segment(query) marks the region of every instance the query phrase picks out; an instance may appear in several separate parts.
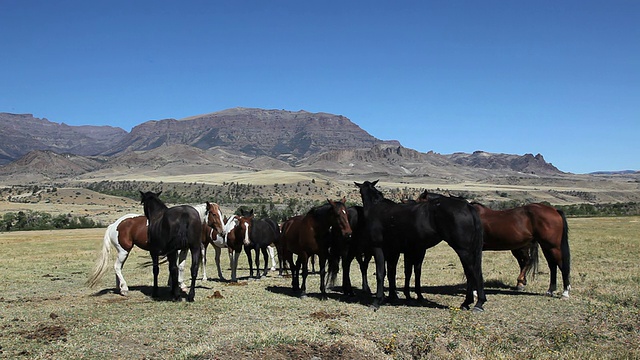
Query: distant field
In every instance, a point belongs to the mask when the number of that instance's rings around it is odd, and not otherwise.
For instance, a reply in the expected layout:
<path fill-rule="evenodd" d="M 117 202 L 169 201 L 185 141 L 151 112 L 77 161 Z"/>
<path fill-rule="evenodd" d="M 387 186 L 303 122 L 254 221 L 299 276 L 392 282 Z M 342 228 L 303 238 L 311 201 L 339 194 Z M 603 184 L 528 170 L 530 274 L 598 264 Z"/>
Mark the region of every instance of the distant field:
<path fill-rule="evenodd" d="M 463 299 L 461 267 L 453 251 L 443 243 L 429 250 L 423 268 L 423 292 L 428 301 L 423 304 L 402 301 L 397 305 L 386 305 L 375 311 L 366 305 L 371 299 L 363 294 L 357 299 L 344 299 L 335 287 L 327 301 L 318 300 L 318 274 L 310 275 L 308 287 L 310 296 L 304 300 L 291 295 L 290 280 L 273 273 L 261 280 L 249 280 L 245 255 L 241 256 L 240 283 L 234 284 L 219 281 L 199 282 L 194 303 L 168 301 L 166 288 L 162 289 L 163 298 L 155 300 L 150 297 L 152 278 L 151 269 L 141 267 L 150 257 L 138 248 L 133 251 L 123 270 L 132 292 L 126 298 L 113 293 L 114 276 L 111 270 L 93 290 L 83 285 L 96 258 L 104 233 L 102 229 L 0 233 L 2 251 L 0 293 L 0 358 L 67 358 L 289 359 L 293 358 L 352 359 L 468 359 L 472 358 L 537 359 L 628 359 L 640 357 L 640 217 L 569 219 L 572 254 L 572 292 L 570 300 L 542 296 L 548 285 L 548 270 L 542 257 L 540 271 L 524 292 L 513 291 L 518 265 L 508 252 L 484 253 L 484 269 L 488 298 L 484 313 L 475 314 L 457 309 Z M 351 281 L 359 288 L 361 280 L 354 264 Z M 210 254 L 208 276 L 215 275 L 214 260 Z M 228 260 L 223 256 L 223 271 L 229 278 Z M 372 266 L 367 277 L 372 285 L 375 281 Z M 167 272 L 163 265 L 160 276 L 164 285 Z"/>

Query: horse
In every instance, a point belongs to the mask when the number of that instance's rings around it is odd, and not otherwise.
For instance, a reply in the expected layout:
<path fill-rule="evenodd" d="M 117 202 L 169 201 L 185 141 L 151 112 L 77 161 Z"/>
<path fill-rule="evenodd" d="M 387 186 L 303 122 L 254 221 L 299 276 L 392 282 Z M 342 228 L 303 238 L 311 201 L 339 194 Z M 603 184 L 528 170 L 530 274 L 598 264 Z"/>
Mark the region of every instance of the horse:
<path fill-rule="evenodd" d="M 101 251 L 96 262 L 94 269 L 87 282 L 88 287 L 94 287 L 107 270 L 107 266 L 110 259 L 111 245 L 117 250 L 117 254 L 114 266 L 116 277 L 116 289 L 121 295 L 126 296 L 129 290 L 122 273 L 122 269 L 134 245 L 146 251 L 150 250 L 147 234 L 147 219 L 144 215 L 136 214 L 128 214 L 121 217 L 107 227 L 105 233 Z"/>
<path fill-rule="evenodd" d="M 276 244 L 280 236 L 280 230 L 278 226 L 273 220 L 268 218 L 262 219 L 255 219 L 253 210 L 247 212 L 243 211 L 241 212 L 246 220 L 246 226 L 248 227 L 249 241 L 250 244 L 243 247 L 248 259 L 250 270 L 250 277 L 253 277 L 253 261 L 251 253 L 254 249 L 255 255 L 256 277 L 259 278 L 266 276 L 268 272 L 268 260 L 271 253 L 269 251 L 271 244 Z M 259 255 L 261 251 L 262 253 L 264 261 L 264 267 L 263 274 L 260 276 L 259 263 Z"/>
<path fill-rule="evenodd" d="M 325 264 L 328 260 L 329 264 L 328 275 L 329 283 L 332 283 L 337 275 L 339 264 L 339 253 L 334 248 L 330 253 L 330 247 L 336 243 L 331 229 L 339 229 L 341 237 L 349 237 L 352 231 L 349 224 L 345 203 L 346 199 L 338 201 L 327 200 L 326 204 L 314 207 L 305 214 L 296 216 L 288 220 L 282 227 L 283 232 L 280 239 L 283 258 L 288 262 L 292 277 L 292 287 L 294 291 L 300 291 L 300 298 L 306 297 L 306 281 L 308 274 L 308 257 L 316 253 L 319 258 L 321 299 L 326 299 Z M 299 279 L 301 265 L 302 267 L 302 286 Z M 293 253 L 298 256 L 294 267 L 293 258 Z"/>
<path fill-rule="evenodd" d="M 520 248 L 513 248 L 515 244 L 509 240 L 497 242 L 502 244 L 498 246 L 500 248 L 487 249 L 487 241 L 494 243 L 489 247 L 495 247 L 495 240 L 487 240 L 487 229 L 484 227 L 484 238 L 485 244 L 482 250 L 511 250 L 511 252 L 520 266 L 520 273 L 518 276 L 516 288 L 518 290 L 524 290 L 524 288 L 527 283 L 527 275 L 532 274 L 532 277 L 535 277 L 535 273 L 538 267 L 538 244 L 536 241 L 532 241 Z M 407 203 L 424 202 L 436 198 L 444 196 L 444 195 L 429 192 L 426 190 L 419 195 L 417 200 L 404 200 L 403 202 Z M 483 227 L 486 225 L 481 212 L 480 218 L 483 222 Z M 456 197 L 460 199 L 465 199 L 461 197 Z M 477 206 L 475 210 L 479 210 Z"/>
<path fill-rule="evenodd" d="M 355 296 L 350 279 L 350 267 L 354 257 L 357 261 L 361 272 L 362 280 L 362 290 L 370 295 L 371 291 L 367 279 L 367 269 L 372 256 L 364 241 L 364 210 L 362 206 L 352 206 L 347 209 L 349 223 L 352 230 L 352 234 L 350 238 L 344 239 L 346 245 L 342 247 L 342 255 L 341 253 L 343 276 L 342 286 L 343 294 L 350 296 Z"/>
<path fill-rule="evenodd" d="M 203 282 L 208 280 L 206 273 L 206 265 L 207 259 L 206 255 L 208 245 L 211 244 L 216 252 L 215 259 L 219 278 L 224 280 L 221 270 L 220 259 L 221 248 L 226 248 L 226 242 L 223 237 L 226 235 L 225 224 L 223 222 L 223 218 L 220 207 L 217 203 L 211 203 L 207 201 L 204 205 L 204 213 L 202 210 L 203 206 L 201 205 L 193 206 L 200 214 L 203 219 L 203 223 L 201 259 L 203 273 L 202 278 Z"/>
<path fill-rule="evenodd" d="M 249 223 L 252 219 L 246 216 L 234 215 L 229 220 L 233 226 L 226 235 L 227 245 L 231 252 L 230 258 L 231 276 L 231 282 L 237 282 L 237 269 L 239 256 L 243 248 L 250 245 L 249 229 L 250 227 Z"/>
<path fill-rule="evenodd" d="M 500 211 L 494 210 L 474 201 L 472 205 L 477 210 L 483 223 L 484 235 L 484 250 L 492 251 L 503 250 L 511 250 L 520 265 L 521 272 L 518 278 L 518 288 L 523 287 L 526 283 L 526 272 L 537 264 L 537 244 L 539 244 L 547 261 L 550 272 L 550 284 L 546 294 L 552 297 L 557 288 L 557 269 L 560 268 L 562 275 L 564 287 L 562 297 L 569 298 L 570 287 L 570 251 L 568 239 L 568 225 L 564 212 L 553 207 L 539 203 L 534 203 L 519 207 Z M 535 248 L 536 252 L 527 252 L 531 247 Z"/>
<path fill-rule="evenodd" d="M 375 188 L 377 181 L 372 182 L 356 183 L 362 198 L 366 225 L 365 236 L 375 258 L 377 290 L 373 306 L 377 308 L 384 302 L 384 277 L 388 269 L 389 293 L 390 300 L 397 300 L 395 279 L 397 262 L 401 253 L 405 253 L 405 262 L 415 268 L 415 289 L 419 300 L 423 300 L 420 291 L 420 278 L 422 262 L 427 249 L 433 247 L 443 240 L 458 254 L 467 280 L 465 301 L 461 304 L 460 309 L 469 309 L 474 300 L 474 290 L 477 290 L 478 299 L 472 310 L 483 311 L 483 305 L 486 301 L 482 271 L 482 252 L 483 238 L 482 225 L 477 211 L 468 202 L 455 198 L 441 197 L 425 203 L 399 204 L 385 198 L 381 192 Z M 411 266 L 405 266 L 406 285 L 410 282 Z M 408 286 L 405 286 L 405 296 L 409 297 Z"/>
<path fill-rule="evenodd" d="M 157 298 L 158 292 L 159 256 L 166 255 L 168 261 L 171 281 L 171 290 L 174 300 L 179 300 L 181 291 L 178 281 L 178 266 L 177 261 L 178 251 L 190 250 L 192 255 L 191 272 L 191 283 L 189 292 L 186 300 L 193 303 L 195 296 L 195 286 L 201 253 L 202 241 L 201 235 L 202 229 L 202 221 L 200 215 L 196 209 L 188 205 L 180 205 L 168 208 L 158 197 L 162 192 L 157 193 L 140 191 L 141 199 L 145 215 L 149 221 L 148 230 L 148 235 L 153 268 L 154 282 L 152 296 Z"/>

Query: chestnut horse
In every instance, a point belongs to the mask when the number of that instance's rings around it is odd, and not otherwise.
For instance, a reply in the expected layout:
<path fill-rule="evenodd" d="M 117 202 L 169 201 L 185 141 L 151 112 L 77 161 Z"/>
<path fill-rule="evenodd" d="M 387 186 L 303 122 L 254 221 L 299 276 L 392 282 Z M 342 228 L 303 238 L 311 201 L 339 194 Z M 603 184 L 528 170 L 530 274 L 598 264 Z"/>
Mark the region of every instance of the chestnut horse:
<path fill-rule="evenodd" d="M 475 202 L 471 204 L 478 210 L 483 224 L 484 234 L 484 250 L 511 250 L 518 261 L 522 271 L 518 279 L 518 286 L 526 284 L 525 273 L 537 259 L 537 252 L 534 257 L 529 255 L 523 249 L 540 246 L 547 261 L 550 272 L 550 284 L 546 294 L 552 297 L 557 288 L 557 267 L 561 270 L 564 288 L 562 296 L 569 297 L 570 287 L 570 251 L 568 239 L 568 227 L 565 214 L 561 210 L 539 203 L 534 203 L 523 206 L 501 211 L 492 210 L 484 205 Z"/>
<path fill-rule="evenodd" d="M 290 219 L 282 225 L 282 232 L 278 247 L 279 252 L 284 260 L 288 262 L 292 277 L 292 287 L 294 291 L 300 291 L 300 297 L 306 297 L 306 281 L 308 274 L 308 258 L 316 253 L 319 258 L 321 299 L 326 299 L 325 264 L 329 261 L 328 279 L 331 283 L 336 277 L 339 266 L 340 253 L 334 250 L 330 252 L 330 247 L 339 240 L 332 236 L 332 229 L 339 229 L 341 237 L 350 237 L 352 231 L 350 227 L 345 204 L 346 198 L 339 201 L 327 200 L 326 204 L 312 208 L 305 216 L 299 215 Z M 302 286 L 299 279 L 301 265 L 302 267 Z M 293 254 L 297 254 L 295 267 L 293 261 Z"/>

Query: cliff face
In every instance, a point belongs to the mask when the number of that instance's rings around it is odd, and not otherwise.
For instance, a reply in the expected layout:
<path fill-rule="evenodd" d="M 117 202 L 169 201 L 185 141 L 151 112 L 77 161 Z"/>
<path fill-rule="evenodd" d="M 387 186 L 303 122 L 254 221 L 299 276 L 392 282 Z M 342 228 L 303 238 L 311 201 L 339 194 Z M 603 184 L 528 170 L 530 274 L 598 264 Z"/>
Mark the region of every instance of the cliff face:
<path fill-rule="evenodd" d="M 171 119 L 146 122 L 136 127 L 106 154 L 110 155 L 129 150 L 148 150 L 164 145 L 183 144 L 205 149 L 221 147 L 231 151 L 239 151 L 252 156 L 268 156 L 276 158 L 288 158 L 295 161 L 313 154 L 337 149 L 368 148 L 381 141 L 372 136 L 345 117 L 323 113 L 310 113 L 303 111 L 294 112 L 286 111 L 237 108 L 180 120 Z"/>

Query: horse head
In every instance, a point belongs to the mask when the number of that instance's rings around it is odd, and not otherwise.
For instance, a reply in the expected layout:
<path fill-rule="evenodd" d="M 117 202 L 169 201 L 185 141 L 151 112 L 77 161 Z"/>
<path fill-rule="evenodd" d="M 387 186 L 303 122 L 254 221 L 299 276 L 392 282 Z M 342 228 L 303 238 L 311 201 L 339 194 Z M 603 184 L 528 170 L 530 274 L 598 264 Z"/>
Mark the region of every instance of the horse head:
<path fill-rule="evenodd" d="M 239 235 L 242 239 L 245 246 L 249 246 L 251 243 L 250 235 L 250 231 L 253 221 L 253 210 L 250 211 L 250 216 L 246 216 L 242 215 L 237 217 L 238 221 L 237 227 L 240 231 Z"/>
<path fill-rule="evenodd" d="M 384 195 L 377 189 L 375 187 L 379 180 L 373 182 L 365 181 L 364 183 L 360 183 L 354 182 L 354 183 L 359 189 L 363 202 L 363 206 L 367 207 L 368 206 L 375 204 L 384 199 Z"/>
<path fill-rule="evenodd" d="M 328 203 L 330 204 L 337 224 L 343 237 L 350 237 L 352 233 L 352 230 L 350 226 L 347 210 L 345 205 L 346 201 L 345 196 L 339 201 L 334 201 L 327 199 Z"/>
<path fill-rule="evenodd" d="M 220 206 L 216 203 L 212 203 L 206 202 L 206 217 L 207 225 L 213 229 L 217 234 L 224 234 L 224 225 L 221 211 Z"/>
<path fill-rule="evenodd" d="M 155 193 L 150 191 L 144 192 L 140 191 L 141 197 L 141 204 L 143 205 L 144 213 L 147 219 L 151 219 L 151 217 L 156 211 L 166 209 L 167 207 L 159 198 L 162 191 Z"/>

